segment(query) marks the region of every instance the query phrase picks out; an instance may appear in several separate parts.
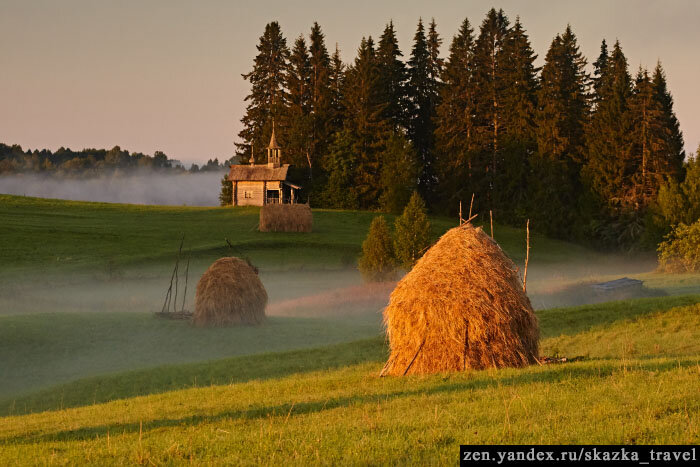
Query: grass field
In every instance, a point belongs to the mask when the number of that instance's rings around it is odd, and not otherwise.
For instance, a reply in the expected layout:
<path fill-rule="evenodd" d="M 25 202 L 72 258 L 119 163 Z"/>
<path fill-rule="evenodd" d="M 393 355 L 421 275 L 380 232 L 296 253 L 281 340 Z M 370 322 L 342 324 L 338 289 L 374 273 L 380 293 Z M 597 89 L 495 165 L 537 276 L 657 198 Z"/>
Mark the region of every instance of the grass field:
<path fill-rule="evenodd" d="M 341 315 L 334 308 L 316 318 L 272 315 L 265 326 L 257 328 L 195 329 L 182 322 L 158 320 L 148 313 L 158 308 L 180 236 L 185 234 L 195 277 L 213 260 L 224 255 L 248 256 L 259 267 L 272 303 L 361 283 L 353 266 L 374 212 L 314 211 L 314 234 L 262 234 L 256 231 L 257 209 L 163 207 L 71 202 L 0 195 L 0 458 L 5 464 L 93 462 L 98 464 L 207 462 L 262 463 L 456 463 L 459 443 L 699 443 L 700 428 L 700 276 L 657 274 L 649 257 L 640 260 L 605 254 L 533 234 L 529 288 L 534 304 L 587 302 L 587 282 L 625 275 L 642 278 L 652 292 L 670 296 L 539 310 L 543 354 L 585 358 L 573 363 L 406 378 L 377 378 L 387 353 L 377 303 Z M 523 261 L 523 231 L 496 224 L 496 239 L 517 262 Z M 452 219 L 432 218 L 435 238 L 454 224 Z"/>
<path fill-rule="evenodd" d="M 277 460 L 292 464 L 323 463 L 455 463 L 460 443 L 696 443 L 700 442 L 700 296 L 652 299 L 541 312 L 544 352 L 586 357 L 580 362 L 526 368 L 402 378 L 378 378 L 386 351 L 380 338 L 321 349 L 246 357 L 78 381 L 3 406 L 5 412 L 53 409 L 39 414 L 3 417 L 0 427 L 0 456 L 10 463 L 51 461 L 57 463 L 91 462 L 100 464 L 181 462 L 193 459 L 203 462 L 261 463 Z"/>
<path fill-rule="evenodd" d="M 255 208 L 213 208 L 148 206 L 79 202 L 0 195 L 0 218 L 3 222 L 0 232 L 0 243 L 14 247 L 0 249 L 0 260 L 4 274 L 39 267 L 60 271 L 85 268 L 109 269 L 173 260 L 181 234 L 185 235 L 187 248 L 191 248 L 194 256 L 207 259 L 231 253 L 225 242 L 226 237 L 235 245 L 236 253 L 246 255 L 266 270 L 285 269 L 303 266 L 337 267 L 354 263 L 371 221 L 377 213 L 348 211 L 314 210 L 314 228 L 311 234 L 291 234 L 261 233 L 256 230 L 259 210 Z M 549 239 L 533 232 L 532 247 L 541 262 L 559 262 L 571 257 L 589 254 L 588 250 L 568 243 Z M 519 230 L 496 224 L 496 236 L 503 248 L 518 262 L 524 258 L 524 229 Z M 431 218 L 435 238 L 456 224 L 456 219 Z M 391 223 L 394 215 L 384 214 Z"/>

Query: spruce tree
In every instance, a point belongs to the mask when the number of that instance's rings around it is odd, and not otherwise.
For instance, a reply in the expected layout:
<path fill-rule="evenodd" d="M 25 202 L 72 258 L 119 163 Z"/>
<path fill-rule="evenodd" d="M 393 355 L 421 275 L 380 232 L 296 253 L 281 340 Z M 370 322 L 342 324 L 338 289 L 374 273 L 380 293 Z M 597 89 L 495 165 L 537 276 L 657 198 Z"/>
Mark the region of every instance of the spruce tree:
<path fill-rule="evenodd" d="M 357 56 L 352 66 L 347 69 L 345 76 L 344 101 L 344 128 L 350 131 L 355 141 L 356 161 L 354 185 L 361 208 L 374 208 L 378 205 L 380 184 L 381 162 L 379 156 L 382 141 L 386 138 L 388 129 L 387 124 L 381 117 L 384 110 L 384 106 L 379 97 L 379 90 L 378 81 L 379 77 L 373 39 L 371 37 L 362 39 Z"/>
<path fill-rule="evenodd" d="M 493 202 L 493 192 L 500 163 L 499 143 L 503 133 L 501 105 L 502 105 L 503 92 L 507 84 L 504 80 L 501 60 L 503 56 L 501 52 L 507 35 L 509 22 L 502 10 L 491 9 L 481 24 L 479 35 L 476 41 L 473 61 L 474 65 L 473 81 L 475 100 L 475 136 L 482 158 L 481 168 L 488 182 L 488 190 L 485 194 L 491 206 Z"/>
<path fill-rule="evenodd" d="M 436 145 L 436 170 L 439 182 L 438 204 L 443 206 L 445 212 L 455 212 L 460 200 L 467 200 L 472 193 L 481 191 L 480 184 L 483 177 L 474 177 L 473 160 L 475 149 L 473 134 L 474 130 L 474 98 L 472 84 L 472 62 L 474 43 L 473 30 L 466 17 L 461 25 L 458 34 L 454 37 L 450 46 L 450 52 L 443 71 L 440 103 L 436 110 L 436 127 L 435 131 Z"/>
<path fill-rule="evenodd" d="M 444 68 L 444 61 L 440 56 L 440 48 L 442 44 L 442 38 L 438 35 L 436 22 L 433 17 L 429 26 L 427 41 L 429 59 L 428 63 L 429 69 L 430 84 L 431 108 L 435 109 L 439 103 L 441 83 L 440 79 Z"/>
<path fill-rule="evenodd" d="M 587 164 L 585 168 L 585 175 L 594 192 L 609 209 L 609 213 L 617 215 L 636 206 L 634 176 L 636 170 L 632 156 L 632 123 L 629 108 L 632 87 L 626 58 L 618 41 L 614 46 L 606 68 L 600 79 L 599 90 L 596 96 L 597 104 L 587 134 Z"/>
<path fill-rule="evenodd" d="M 498 209 L 504 219 L 512 222 L 519 221 L 526 208 L 528 163 L 536 149 L 535 127 L 536 95 L 538 89 L 537 70 L 533 63 L 537 56 L 532 49 L 529 39 L 518 17 L 507 33 L 498 59 L 501 65 L 502 80 L 509 84 L 503 88 L 500 101 L 501 111 L 500 117 L 501 135 L 501 170 L 496 173 L 493 201 L 494 207 Z"/>
<path fill-rule="evenodd" d="M 434 22 L 431 22 L 429 36 L 426 36 L 422 20 L 419 20 L 410 59 L 408 63 L 408 89 L 407 94 L 409 99 L 408 122 L 408 134 L 417 152 L 421 165 L 421 174 L 419 182 L 420 191 L 426 196 L 431 197 L 435 182 L 435 170 L 433 158 L 434 119 L 439 97 L 439 75 L 441 71 L 441 62 L 438 54 L 440 42 Z"/>
<path fill-rule="evenodd" d="M 593 89 L 593 105 L 597 104 L 597 96 L 601 93 L 602 77 L 606 73 L 609 59 L 609 54 L 606 40 L 604 38 L 601 44 L 599 57 L 593 62 L 594 70 L 593 76 L 591 80 Z"/>
<path fill-rule="evenodd" d="M 220 205 L 223 206 L 231 205 L 233 202 L 233 193 L 232 182 L 228 180 L 228 175 L 224 175 L 221 181 L 221 187 L 219 197 Z"/>
<path fill-rule="evenodd" d="M 311 92 L 311 103 L 310 107 L 312 132 L 309 155 L 311 159 L 310 167 L 322 166 L 322 158 L 326 152 L 332 134 L 335 130 L 332 123 L 332 106 L 333 102 L 331 76 L 332 72 L 331 65 L 331 59 L 325 44 L 325 37 L 319 25 L 315 22 L 311 30 L 309 47 L 310 59 L 309 63 L 311 70 L 310 82 Z"/>
<path fill-rule="evenodd" d="M 329 122 L 330 126 L 329 131 L 331 138 L 334 133 L 342 128 L 344 111 L 344 98 L 345 76 L 345 66 L 340 57 L 340 52 L 337 43 L 331 59 L 329 82 L 330 92 L 330 113 Z"/>
<path fill-rule="evenodd" d="M 669 171 L 668 175 L 672 177 L 678 177 L 685 158 L 684 143 L 683 136 L 673 108 L 673 98 L 668 90 L 665 73 L 660 62 L 658 62 L 653 74 L 652 81 L 655 91 L 656 100 L 660 103 L 663 115 L 662 116 L 666 135 L 665 142 L 665 150 L 667 150 Z"/>
<path fill-rule="evenodd" d="M 576 36 L 568 26 L 564 33 L 555 37 L 548 50 L 542 70 L 537 99 L 537 111 L 535 115 L 537 150 L 531 157 L 528 190 L 528 212 L 534 224 L 546 234 L 567 238 L 582 220 L 579 202 L 581 191 L 580 173 L 585 143 L 584 135 L 589 113 L 589 101 L 587 95 L 588 76 L 585 71 L 586 61 L 579 49 Z"/>
<path fill-rule="evenodd" d="M 246 113 L 241 120 L 244 128 L 237 134 L 242 142 L 236 143 L 237 153 L 243 162 L 250 159 L 251 150 L 255 151 L 254 156 L 258 162 L 262 161 L 264 154 L 263 149 L 268 144 L 274 120 L 283 129 L 285 125 L 284 118 L 287 106 L 286 77 L 288 66 L 289 52 L 279 24 L 275 21 L 267 24 L 264 32 L 257 47 L 258 53 L 254 60 L 254 65 L 252 71 L 241 76 L 251 83 L 251 90 L 245 99 L 248 104 L 246 108 Z M 279 139 L 284 143 L 284 134 L 279 134 Z"/>
<path fill-rule="evenodd" d="M 401 59 L 402 53 L 399 48 L 393 22 L 389 22 L 380 38 L 377 51 L 378 81 L 378 97 L 384 107 L 382 114 L 382 119 L 387 120 L 394 132 L 407 127 L 406 106 L 406 67 Z"/>
<path fill-rule="evenodd" d="M 407 270 L 411 269 L 426 250 L 430 244 L 430 223 L 427 216 L 425 203 L 417 192 L 414 192 L 411 197 L 402 214 L 395 221 L 394 249 L 399 263 Z"/>
<path fill-rule="evenodd" d="M 631 162 L 634 166 L 634 204 L 637 209 L 646 208 L 655 197 L 661 184 L 664 180 L 664 176 L 672 172 L 669 162 L 668 154 L 665 150 L 665 139 L 662 103 L 656 99 L 655 90 L 648 72 L 640 68 L 635 79 L 634 87 L 629 106 L 631 122 L 632 153 Z"/>
<path fill-rule="evenodd" d="M 306 42 L 303 36 L 299 36 L 296 40 L 290 56 L 288 70 L 285 81 L 288 97 L 288 105 L 286 110 L 285 147 L 285 157 L 288 162 L 297 167 L 304 167 L 311 169 L 312 164 L 311 155 L 313 136 L 312 101 L 312 70 Z M 279 135 L 279 124 L 276 129 Z"/>
<path fill-rule="evenodd" d="M 359 269 L 366 282 L 381 282 L 395 279 L 396 275 L 396 262 L 390 233 L 388 225 L 383 216 L 377 216 L 373 220 L 370 226 L 367 236 L 362 245 L 362 254 L 358 262 Z"/>

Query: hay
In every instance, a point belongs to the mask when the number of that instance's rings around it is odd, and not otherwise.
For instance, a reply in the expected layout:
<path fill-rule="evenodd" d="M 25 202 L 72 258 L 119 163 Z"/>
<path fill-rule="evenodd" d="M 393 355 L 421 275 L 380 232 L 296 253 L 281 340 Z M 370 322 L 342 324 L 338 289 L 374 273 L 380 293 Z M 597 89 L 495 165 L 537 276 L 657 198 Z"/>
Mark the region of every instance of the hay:
<path fill-rule="evenodd" d="M 259 231 L 263 232 L 312 232 L 313 217 L 309 204 L 270 204 L 262 207 L 260 210 Z"/>
<path fill-rule="evenodd" d="M 539 333 L 537 320 L 514 264 L 494 241 L 481 230 L 468 223 L 449 231 L 419 260 L 415 266 L 399 283 L 391 295 L 389 304 L 383 314 L 390 346 L 390 357 L 381 373 L 390 375 L 421 374 L 493 367 L 521 367 L 537 361 Z"/>
<path fill-rule="evenodd" d="M 233 257 L 226 257 L 218 260 L 212 264 L 202 276 L 197 284 L 195 302 L 194 324 L 200 326 L 217 326 L 247 324 L 260 324 L 264 319 L 268 297 L 263 285 L 253 268 L 244 260 Z"/>

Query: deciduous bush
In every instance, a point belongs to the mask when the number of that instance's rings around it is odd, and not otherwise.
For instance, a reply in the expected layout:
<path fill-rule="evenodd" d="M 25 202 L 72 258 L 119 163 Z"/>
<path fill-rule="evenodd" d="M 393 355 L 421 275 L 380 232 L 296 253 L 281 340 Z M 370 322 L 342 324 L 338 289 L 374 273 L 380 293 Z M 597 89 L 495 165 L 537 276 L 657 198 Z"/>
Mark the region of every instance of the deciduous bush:
<path fill-rule="evenodd" d="M 680 223 L 674 229 L 659 246 L 658 250 L 659 254 L 659 264 L 661 269 L 668 272 L 700 272 L 700 221 L 690 225 Z"/>

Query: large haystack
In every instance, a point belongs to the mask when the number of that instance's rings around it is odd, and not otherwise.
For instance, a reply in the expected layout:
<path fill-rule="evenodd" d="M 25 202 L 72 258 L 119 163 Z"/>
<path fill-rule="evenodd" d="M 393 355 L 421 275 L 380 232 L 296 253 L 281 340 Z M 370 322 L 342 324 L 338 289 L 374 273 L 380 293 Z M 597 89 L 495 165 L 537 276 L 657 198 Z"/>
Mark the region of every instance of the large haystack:
<path fill-rule="evenodd" d="M 539 329 L 537 321 L 514 264 L 494 241 L 480 229 L 468 223 L 449 231 L 419 260 L 415 266 L 399 283 L 391 295 L 389 304 L 383 313 L 390 346 L 390 358 L 381 373 L 390 375 L 419 374 L 493 367 L 521 367 L 535 362 L 538 352 Z"/>
<path fill-rule="evenodd" d="M 233 257 L 226 257 L 218 260 L 212 264 L 202 276 L 197 285 L 193 323 L 200 326 L 218 326 L 261 323 L 265 317 L 265 310 L 268 298 L 265 289 L 256 272 L 246 261 Z"/>
<path fill-rule="evenodd" d="M 260 211 L 259 230 L 262 232 L 312 232 L 313 217 L 309 204 L 270 204 L 262 207 Z"/>

